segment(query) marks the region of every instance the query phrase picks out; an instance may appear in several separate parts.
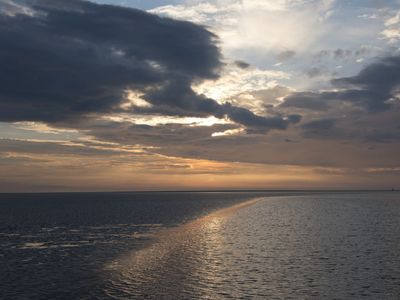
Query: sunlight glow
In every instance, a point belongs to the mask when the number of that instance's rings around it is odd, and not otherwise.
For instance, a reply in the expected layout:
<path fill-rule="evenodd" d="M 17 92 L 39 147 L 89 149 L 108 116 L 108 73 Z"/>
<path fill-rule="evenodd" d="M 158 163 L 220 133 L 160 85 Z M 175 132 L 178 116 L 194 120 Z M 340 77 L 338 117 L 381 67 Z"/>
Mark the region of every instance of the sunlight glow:
<path fill-rule="evenodd" d="M 208 117 L 204 118 L 196 117 L 177 117 L 169 116 L 147 115 L 140 115 L 120 114 L 117 115 L 110 115 L 102 117 L 103 120 L 105 120 L 122 123 L 125 122 L 140 125 L 157 126 L 169 124 L 178 124 L 192 126 L 212 126 L 216 124 L 232 124 L 228 119 L 220 119 L 213 116 Z"/>
<path fill-rule="evenodd" d="M 242 128 L 237 128 L 239 129 L 232 129 L 221 132 L 216 132 L 212 133 L 212 137 L 229 136 L 238 135 L 243 133 L 246 131 Z"/>

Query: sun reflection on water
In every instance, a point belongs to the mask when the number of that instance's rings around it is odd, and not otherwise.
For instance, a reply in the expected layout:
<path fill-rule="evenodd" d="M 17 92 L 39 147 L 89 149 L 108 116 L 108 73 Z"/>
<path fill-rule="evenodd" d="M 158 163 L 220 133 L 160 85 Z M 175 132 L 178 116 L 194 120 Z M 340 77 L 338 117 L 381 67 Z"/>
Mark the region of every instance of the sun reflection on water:
<path fill-rule="evenodd" d="M 140 250 L 126 255 L 106 266 L 105 269 L 110 277 L 109 283 L 106 290 L 107 295 L 121 297 L 121 293 L 127 297 L 132 296 L 151 298 L 162 298 L 173 299 L 183 297 L 188 293 L 203 298 L 219 298 L 215 289 L 210 289 L 210 286 L 217 287 L 222 284 L 223 278 L 214 274 L 221 274 L 224 258 L 219 254 L 223 252 L 224 239 L 220 232 L 221 227 L 228 218 L 232 214 L 240 208 L 254 203 L 260 199 L 254 199 L 249 201 L 220 210 L 178 227 L 161 230 L 155 236 L 154 242 Z"/>

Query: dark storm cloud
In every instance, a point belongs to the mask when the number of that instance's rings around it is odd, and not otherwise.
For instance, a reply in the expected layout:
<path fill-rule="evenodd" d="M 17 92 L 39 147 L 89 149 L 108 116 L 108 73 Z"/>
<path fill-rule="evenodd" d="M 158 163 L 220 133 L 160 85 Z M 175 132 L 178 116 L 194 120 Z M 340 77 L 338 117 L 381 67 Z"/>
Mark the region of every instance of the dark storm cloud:
<path fill-rule="evenodd" d="M 218 117 L 223 117 L 224 113 L 222 110 L 222 106 L 214 100 L 195 93 L 190 86 L 190 82 L 187 82 L 185 78 L 180 78 L 180 79 L 168 82 L 165 86 L 150 90 L 143 98 L 155 106 L 165 106 L 179 109 L 182 111 L 195 112 L 206 115 L 214 115 Z"/>
<path fill-rule="evenodd" d="M 332 80 L 332 84 L 339 89 L 338 91 L 320 92 L 305 92 L 295 93 L 287 97 L 282 105 L 284 107 L 296 107 L 320 110 L 325 106 L 327 102 L 334 101 L 342 101 L 351 103 L 357 106 L 364 107 L 370 112 L 379 112 L 387 110 L 391 107 L 390 101 L 399 94 L 400 80 L 400 56 L 390 56 L 383 59 L 366 67 L 355 76 L 351 77 L 346 77 Z"/>
<path fill-rule="evenodd" d="M 0 58 L 2 67 L 0 73 L 1 90 L 0 99 L 0 119 L 4 121 L 33 120 L 53 121 L 87 113 L 108 111 L 120 103 L 123 90 L 127 88 L 141 89 L 165 81 L 168 76 L 173 77 L 179 74 L 191 80 L 198 78 L 214 78 L 220 65 L 218 48 L 213 43 L 215 37 L 203 28 L 189 23 L 162 18 L 137 10 L 108 6 L 102 6 L 81 1 L 31 1 L 32 7 L 36 12 L 35 16 L 18 14 L 14 17 L 0 16 Z"/>
<path fill-rule="evenodd" d="M 197 95 L 190 86 L 195 82 L 207 79 L 216 79 L 222 65 L 216 36 L 201 26 L 188 22 L 159 17 L 139 10 L 108 5 L 101 5 L 79 0 L 32 0 L 11 2 L 28 5 L 31 13 L 0 14 L 0 85 L 0 121 L 10 122 L 23 120 L 53 122 L 77 119 L 89 114 L 114 112 L 119 111 L 127 89 L 139 91 L 147 101 L 154 105 L 153 109 L 162 113 L 178 110 L 181 115 L 211 115 L 219 117 L 227 116 L 234 121 L 246 126 L 284 129 L 290 123 L 284 119 L 268 118 L 257 116 L 245 109 L 219 103 L 202 95 Z"/>

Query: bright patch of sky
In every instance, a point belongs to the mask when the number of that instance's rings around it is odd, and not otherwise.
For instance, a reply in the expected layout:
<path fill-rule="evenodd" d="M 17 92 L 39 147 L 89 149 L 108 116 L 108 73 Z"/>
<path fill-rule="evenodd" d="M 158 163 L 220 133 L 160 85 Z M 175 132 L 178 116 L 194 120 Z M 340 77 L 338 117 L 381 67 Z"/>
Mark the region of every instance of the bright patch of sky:
<path fill-rule="evenodd" d="M 280 78 L 277 83 L 298 90 L 329 89 L 331 78 L 355 75 L 361 68 L 367 65 L 377 57 L 398 51 L 400 38 L 399 21 L 399 1 L 352 1 L 318 0 L 215 0 L 208 1 L 194 0 L 174 1 L 104 0 L 95 1 L 139 8 L 158 14 L 206 25 L 221 38 L 221 46 L 225 59 L 229 61 L 241 60 L 251 64 L 256 75 L 261 71 L 286 73 L 285 78 Z M 265 89 L 272 84 L 267 79 Z"/>
<path fill-rule="evenodd" d="M 43 123 L 37 122 L 26 122 L 6 123 L 0 122 L 0 139 L 11 139 L 32 140 L 30 139 L 38 140 L 67 141 L 79 138 L 84 135 L 76 130 L 68 129 L 53 128 Z"/>

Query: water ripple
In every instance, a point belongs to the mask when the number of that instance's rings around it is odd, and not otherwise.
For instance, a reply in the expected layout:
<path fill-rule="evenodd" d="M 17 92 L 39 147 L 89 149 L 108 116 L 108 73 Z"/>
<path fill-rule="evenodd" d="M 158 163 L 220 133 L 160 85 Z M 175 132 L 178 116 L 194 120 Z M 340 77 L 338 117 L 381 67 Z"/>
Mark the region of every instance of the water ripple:
<path fill-rule="evenodd" d="M 398 254 L 400 230 L 400 200 L 397 196 L 379 200 L 366 197 L 342 196 L 324 196 L 323 200 L 315 196 L 268 198 L 246 207 L 225 209 L 177 228 L 164 230 L 158 233 L 156 242 L 143 249 L 124 256 L 106 266 L 104 272 L 104 290 L 107 295 L 116 299 L 144 298 L 149 299 L 335 299 L 400 299 L 400 258 Z"/>

